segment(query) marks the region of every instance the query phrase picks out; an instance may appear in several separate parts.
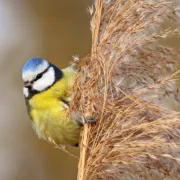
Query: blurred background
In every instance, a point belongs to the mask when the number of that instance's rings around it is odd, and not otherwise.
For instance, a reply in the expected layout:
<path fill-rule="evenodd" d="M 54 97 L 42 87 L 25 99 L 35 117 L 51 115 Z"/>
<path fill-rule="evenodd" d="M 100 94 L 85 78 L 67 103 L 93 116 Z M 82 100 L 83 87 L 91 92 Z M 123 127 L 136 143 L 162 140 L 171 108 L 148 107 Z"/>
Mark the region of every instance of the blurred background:
<path fill-rule="evenodd" d="M 27 114 L 26 108 L 22 91 L 21 69 L 26 60 L 34 56 L 39 56 L 48 60 L 62 68 L 66 67 L 72 59 L 72 55 L 76 54 L 83 57 L 90 53 L 91 41 L 91 33 L 89 29 L 89 24 L 90 18 L 86 10 L 89 5 L 91 5 L 91 0 L 54 0 L 50 1 L 36 0 L 0 0 L 0 83 L 1 81 L 0 90 L 0 180 L 72 180 L 76 179 L 77 167 L 78 160 L 63 152 L 57 149 L 52 145 L 38 139 L 31 126 L 31 123 Z M 69 150 L 74 154 L 78 155 L 78 148 L 73 148 Z"/>

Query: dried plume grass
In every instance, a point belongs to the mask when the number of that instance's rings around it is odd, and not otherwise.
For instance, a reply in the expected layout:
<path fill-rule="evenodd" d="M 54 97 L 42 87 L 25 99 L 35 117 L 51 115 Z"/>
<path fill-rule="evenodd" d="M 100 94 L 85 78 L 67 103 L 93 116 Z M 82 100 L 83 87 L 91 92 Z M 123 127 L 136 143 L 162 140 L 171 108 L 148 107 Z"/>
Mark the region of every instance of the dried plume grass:
<path fill-rule="evenodd" d="M 92 52 L 83 65 L 79 65 L 79 73 L 74 88 L 74 95 L 72 105 L 80 114 L 93 116 L 97 121 L 97 125 L 85 125 L 82 134 L 78 179 L 80 180 L 101 179 L 142 180 L 155 179 L 162 179 L 171 180 L 180 179 L 180 118 L 179 113 L 169 110 L 164 101 L 167 97 L 172 98 L 179 103 L 180 99 L 179 89 L 176 86 L 176 81 L 179 77 L 179 73 L 177 70 L 179 50 L 162 45 L 159 41 L 171 35 L 179 34 L 179 29 L 161 31 L 159 27 L 163 20 L 167 19 L 178 24 L 179 13 L 179 9 L 166 0 L 97 0 L 95 6 L 95 13 L 91 7 L 89 12 L 93 15 L 91 24 L 92 34 Z"/>

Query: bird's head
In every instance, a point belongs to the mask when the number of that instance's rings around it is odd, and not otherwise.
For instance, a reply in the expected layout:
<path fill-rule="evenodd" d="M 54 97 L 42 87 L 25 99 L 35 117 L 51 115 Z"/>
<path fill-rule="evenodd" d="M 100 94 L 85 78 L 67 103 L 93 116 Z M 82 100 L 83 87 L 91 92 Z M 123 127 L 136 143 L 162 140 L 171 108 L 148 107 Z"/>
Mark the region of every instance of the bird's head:
<path fill-rule="evenodd" d="M 57 81 L 62 78 L 63 74 L 63 72 L 58 68 L 54 65 L 43 59 L 38 57 L 32 57 L 34 58 L 29 59 L 24 65 L 22 69 L 22 77 L 24 84 L 24 90 L 23 88 L 24 95 L 26 98 L 30 98 L 34 95 L 41 92 L 46 90 L 50 87 Z"/>

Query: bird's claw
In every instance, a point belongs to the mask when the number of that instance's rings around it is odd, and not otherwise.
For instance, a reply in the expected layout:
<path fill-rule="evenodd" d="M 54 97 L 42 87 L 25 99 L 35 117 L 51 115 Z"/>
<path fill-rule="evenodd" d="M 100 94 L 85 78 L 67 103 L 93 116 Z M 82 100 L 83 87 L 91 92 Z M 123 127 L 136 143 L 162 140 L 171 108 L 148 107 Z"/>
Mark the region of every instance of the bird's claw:
<path fill-rule="evenodd" d="M 84 124 L 88 123 L 86 124 L 92 124 L 96 123 L 96 121 L 93 117 L 89 116 L 83 116 L 82 119 L 82 123 Z"/>

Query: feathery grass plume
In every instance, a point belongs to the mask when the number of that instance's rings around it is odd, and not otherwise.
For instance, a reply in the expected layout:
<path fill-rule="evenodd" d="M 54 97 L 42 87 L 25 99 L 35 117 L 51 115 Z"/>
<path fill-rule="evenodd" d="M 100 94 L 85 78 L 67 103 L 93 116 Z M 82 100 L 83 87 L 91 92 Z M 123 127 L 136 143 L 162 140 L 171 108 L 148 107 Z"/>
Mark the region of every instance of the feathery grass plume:
<path fill-rule="evenodd" d="M 95 6 L 91 24 L 92 34 L 92 51 L 88 61 L 79 67 L 78 76 L 74 88 L 74 93 L 72 105 L 80 114 L 91 116 L 97 120 L 97 125 L 85 125 L 82 135 L 78 179 L 81 180 L 102 179 L 141 180 L 159 179 L 173 180 L 180 179 L 180 114 L 169 109 L 164 100 L 168 97 L 174 98 L 178 103 L 180 100 L 180 93 L 176 85 L 176 81 L 179 77 L 178 67 L 180 50 L 165 46 L 160 41 L 174 34 L 179 34 L 179 29 L 168 29 L 162 32 L 159 27 L 164 20 L 169 20 L 178 23 L 180 9 L 173 7 L 172 3 L 166 0 L 97 0 Z M 93 14 L 93 8 L 89 11 Z"/>

